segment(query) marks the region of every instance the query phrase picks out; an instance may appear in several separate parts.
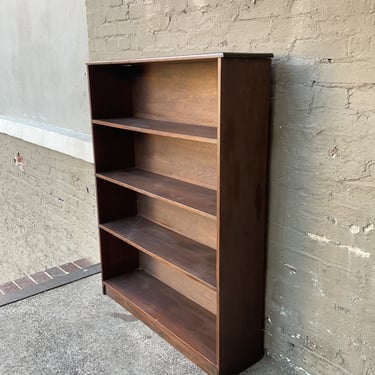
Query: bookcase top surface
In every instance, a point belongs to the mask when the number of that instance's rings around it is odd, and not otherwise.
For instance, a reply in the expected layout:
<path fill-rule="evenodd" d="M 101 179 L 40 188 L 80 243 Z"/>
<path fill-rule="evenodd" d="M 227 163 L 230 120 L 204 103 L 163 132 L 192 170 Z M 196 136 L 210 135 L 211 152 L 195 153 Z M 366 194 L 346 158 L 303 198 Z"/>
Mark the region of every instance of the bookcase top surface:
<path fill-rule="evenodd" d="M 186 61 L 203 60 L 223 58 L 232 58 L 255 59 L 269 59 L 273 57 L 273 53 L 245 53 L 223 52 L 215 52 L 217 53 L 195 54 L 190 55 L 170 56 L 147 58 L 143 58 L 123 60 L 105 61 L 98 61 L 88 62 L 87 65 L 117 64 L 129 64 L 144 63 L 161 62 Z"/>

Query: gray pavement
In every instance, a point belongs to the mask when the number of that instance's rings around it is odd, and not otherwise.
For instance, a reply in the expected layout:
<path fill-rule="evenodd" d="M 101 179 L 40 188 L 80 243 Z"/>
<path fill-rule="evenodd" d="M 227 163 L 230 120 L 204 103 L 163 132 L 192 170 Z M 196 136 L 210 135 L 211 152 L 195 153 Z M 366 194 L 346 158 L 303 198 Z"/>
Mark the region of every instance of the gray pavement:
<path fill-rule="evenodd" d="M 100 275 L 96 275 L 0 308 L 0 375 L 28 375 L 32 374 L 45 375 L 59 374 L 70 375 L 130 375 L 141 374 L 154 375 L 170 374 L 177 375 L 202 375 L 202 371 L 147 327 L 109 298 L 101 294 Z M 264 358 L 261 362 L 244 372 L 243 375 L 278 375 L 285 374 L 269 358 Z"/>

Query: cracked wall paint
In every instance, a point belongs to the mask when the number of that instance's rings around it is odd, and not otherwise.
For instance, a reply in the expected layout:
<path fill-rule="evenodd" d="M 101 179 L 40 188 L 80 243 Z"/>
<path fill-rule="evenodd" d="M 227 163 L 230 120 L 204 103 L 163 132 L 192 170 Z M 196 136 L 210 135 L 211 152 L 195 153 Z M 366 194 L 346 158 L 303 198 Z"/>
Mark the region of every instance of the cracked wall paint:
<path fill-rule="evenodd" d="M 362 257 L 367 258 L 369 258 L 371 254 L 357 247 L 350 246 L 341 244 L 342 243 L 327 238 L 327 237 L 311 233 L 307 233 L 307 236 L 314 241 L 318 242 L 321 245 L 332 244 L 340 248 L 345 249 L 351 254 Z"/>

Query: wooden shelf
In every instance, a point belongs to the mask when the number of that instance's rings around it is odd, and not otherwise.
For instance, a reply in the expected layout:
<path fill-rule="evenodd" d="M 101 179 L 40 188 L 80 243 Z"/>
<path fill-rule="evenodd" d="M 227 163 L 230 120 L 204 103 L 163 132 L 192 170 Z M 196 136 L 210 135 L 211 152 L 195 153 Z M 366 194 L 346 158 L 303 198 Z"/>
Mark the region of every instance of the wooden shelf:
<path fill-rule="evenodd" d="M 182 351 L 189 351 L 194 350 L 196 356 L 201 356 L 200 361 L 209 361 L 213 367 L 216 362 L 216 341 L 215 336 L 216 324 L 216 320 L 215 316 L 184 296 L 143 271 L 138 270 L 116 277 L 103 281 L 106 288 L 106 293 L 142 320 L 161 335 L 166 338 L 173 341 Z"/>
<path fill-rule="evenodd" d="M 197 242 L 165 228 L 141 217 L 131 217 L 99 225 L 103 229 L 147 254 L 158 258 L 208 286 L 214 290 L 216 286 L 216 254 L 214 250 Z"/>
<path fill-rule="evenodd" d="M 205 126 L 190 124 L 167 121 L 162 121 L 158 120 L 130 117 L 126 118 L 117 118 L 95 119 L 91 120 L 94 124 L 112 127 L 144 133 L 183 139 L 211 143 L 217 143 L 217 128 L 212 126 Z"/>
<path fill-rule="evenodd" d="M 151 197 L 159 199 L 190 210 L 198 213 L 202 215 L 215 218 L 216 216 L 216 191 L 206 188 L 188 183 L 135 168 L 97 173 L 97 177 L 133 190 Z"/>

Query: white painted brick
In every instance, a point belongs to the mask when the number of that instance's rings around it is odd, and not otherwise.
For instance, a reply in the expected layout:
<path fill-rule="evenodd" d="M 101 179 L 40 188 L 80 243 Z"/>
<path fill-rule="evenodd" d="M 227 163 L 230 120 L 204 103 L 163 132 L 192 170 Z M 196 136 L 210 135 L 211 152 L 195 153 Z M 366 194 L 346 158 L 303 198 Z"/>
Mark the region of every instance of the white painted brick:
<path fill-rule="evenodd" d="M 94 170 L 92 164 L 74 158 L 6 135 L 0 133 L 0 157 L 6 161 L 16 150 L 24 156 L 26 162 L 24 174 L 12 163 L 4 163 L 0 172 L 0 198 L 3 203 L 0 213 L 0 248 L 3 261 L 0 265 L 0 282 L 6 281 L 50 267 L 65 263 L 77 258 L 88 257 L 95 261 L 99 261 L 96 213 L 93 209 L 96 207 Z"/>
<path fill-rule="evenodd" d="M 123 4 L 123 0 L 110 0 L 111 7 L 112 6 L 119 6 Z"/>
<path fill-rule="evenodd" d="M 305 58 L 310 57 L 318 59 L 327 58 L 339 58 L 347 56 L 347 48 L 348 42 L 346 38 L 340 38 L 330 39 L 326 38 L 322 40 L 318 39 L 299 39 L 294 42 L 293 48 L 291 52 L 294 55 L 300 56 Z"/>
<path fill-rule="evenodd" d="M 272 19 L 272 25 L 271 38 L 275 37 L 280 38 L 291 38 L 295 39 L 306 38 L 314 38 L 318 36 L 318 26 L 317 21 L 308 15 L 300 15 L 294 17 L 279 19 Z"/>
<path fill-rule="evenodd" d="M 281 0 L 276 2 L 272 0 L 254 1 L 246 1 L 245 6 L 241 7 L 239 14 L 239 20 L 246 20 L 262 18 L 267 18 L 279 16 L 285 16 L 289 15 L 288 0 Z"/>
<path fill-rule="evenodd" d="M 145 11 L 150 8 L 146 8 L 143 4 L 130 4 L 129 7 L 129 15 L 130 19 L 136 19 L 144 17 L 147 12 Z"/>
<path fill-rule="evenodd" d="M 370 111 L 375 112 L 375 88 L 373 87 L 369 89 L 354 89 L 351 96 L 350 101 L 350 108 L 351 108 L 359 112 L 363 112 Z"/>
<path fill-rule="evenodd" d="M 127 17 L 126 11 L 125 9 L 116 7 L 117 8 L 108 8 L 106 13 L 105 15 L 105 19 L 110 22 L 114 21 L 125 20 Z"/>
<path fill-rule="evenodd" d="M 126 35 L 133 34 L 137 33 L 141 26 L 141 24 L 140 20 L 128 20 L 126 21 L 118 22 L 117 24 L 118 34 L 121 35 Z"/>
<path fill-rule="evenodd" d="M 99 25 L 98 28 L 98 36 L 109 36 L 116 35 L 117 33 L 117 27 L 115 23 L 104 23 L 106 24 Z"/>
<path fill-rule="evenodd" d="M 375 65 L 370 62 L 358 62 L 354 63 L 350 62 L 344 63 L 336 62 L 338 63 L 330 63 L 322 64 L 320 68 L 319 81 L 325 82 L 360 85 L 368 83 L 375 83 Z"/>
<path fill-rule="evenodd" d="M 268 19 L 255 19 L 257 20 L 244 21 L 240 21 L 232 23 L 229 27 L 229 32 L 226 38 L 229 44 L 241 41 L 247 41 L 255 39 L 261 39 L 266 37 L 270 33 L 271 21 Z M 237 37 L 241 34 L 241 38 Z"/>
<path fill-rule="evenodd" d="M 120 49 L 127 50 L 130 48 L 131 41 L 129 36 L 122 36 L 124 37 L 120 37 L 118 41 L 118 45 Z"/>
<path fill-rule="evenodd" d="M 348 91 L 344 88 L 332 88 L 318 87 L 314 87 L 313 91 L 314 95 L 313 103 L 312 104 L 313 108 L 322 108 L 332 110 L 340 111 L 344 111 L 348 103 Z"/>

